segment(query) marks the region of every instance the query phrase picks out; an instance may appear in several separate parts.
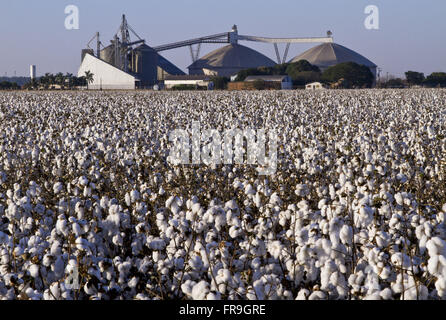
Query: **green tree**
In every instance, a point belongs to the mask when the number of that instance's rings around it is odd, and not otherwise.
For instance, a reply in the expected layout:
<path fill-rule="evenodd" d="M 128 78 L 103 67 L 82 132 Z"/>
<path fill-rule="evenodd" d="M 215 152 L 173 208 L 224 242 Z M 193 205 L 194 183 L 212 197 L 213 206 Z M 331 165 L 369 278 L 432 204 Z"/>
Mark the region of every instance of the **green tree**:
<path fill-rule="evenodd" d="M 86 71 L 85 74 L 85 78 L 87 85 L 87 91 L 89 88 L 89 84 L 93 82 L 94 80 L 94 74 L 90 71 Z"/>
<path fill-rule="evenodd" d="M 309 83 L 322 81 L 321 80 L 321 74 L 320 72 L 308 71 L 302 71 L 304 72 L 299 72 L 290 76 L 292 80 L 294 85 L 301 86 L 303 86 Z"/>
<path fill-rule="evenodd" d="M 216 77 L 212 77 L 211 80 L 214 84 L 214 89 L 221 90 L 225 90 L 227 87 L 227 83 L 228 85 L 229 80 L 227 77 L 223 77 L 215 76 Z"/>
<path fill-rule="evenodd" d="M 65 77 L 64 77 L 63 73 L 60 72 L 55 75 L 55 83 L 61 86 L 63 86 L 65 81 Z"/>
<path fill-rule="evenodd" d="M 321 74 L 318 67 L 311 64 L 306 60 L 300 60 L 293 63 L 288 64 L 286 70 L 286 74 L 290 76 L 292 80 L 294 85 L 301 86 L 311 82 L 320 81 Z"/>
<path fill-rule="evenodd" d="M 370 69 L 366 66 L 362 65 L 352 62 L 347 62 L 345 63 L 341 63 L 331 67 L 327 68 L 323 73 L 321 79 L 326 82 L 335 83 L 339 80 L 343 78 L 348 83 L 350 87 L 360 88 L 367 87 L 371 87 L 374 81 L 374 76 Z"/>
<path fill-rule="evenodd" d="M 395 78 L 387 81 L 384 85 L 385 88 L 404 88 L 405 86 L 404 80 L 400 78 Z"/>
<path fill-rule="evenodd" d="M 73 85 L 74 79 L 73 74 L 67 72 L 65 76 L 65 82 L 68 86 L 69 89 L 71 89 Z"/>
<path fill-rule="evenodd" d="M 433 87 L 446 87 L 446 73 L 442 72 L 435 72 L 425 78 L 424 83 L 427 85 Z"/>
<path fill-rule="evenodd" d="M 320 70 L 318 67 L 311 64 L 306 60 L 299 60 L 299 61 L 292 63 L 288 64 L 286 71 L 287 74 L 292 77 L 292 75 L 297 73 L 311 71 L 316 72 L 320 72 Z"/>
<path fill-rule="evenodd" d="M 413 71 L 407 71 L 405 74 L 407 83 L 411 86 L 416 85 L 421 85 L 423 82 L 425 78 L 424 74 L 422 73 L 417 72 Z"/>

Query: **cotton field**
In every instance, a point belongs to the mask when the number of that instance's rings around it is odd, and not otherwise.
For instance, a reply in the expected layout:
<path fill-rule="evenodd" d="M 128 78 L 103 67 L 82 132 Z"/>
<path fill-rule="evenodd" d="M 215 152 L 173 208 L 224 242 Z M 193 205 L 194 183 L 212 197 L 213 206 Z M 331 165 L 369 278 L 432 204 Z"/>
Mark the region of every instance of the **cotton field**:
<path fill-rule="evenodd" d="M 323 299 L 446 299 L 446 90 L 412 90 L 292 91 L 228 92 L 125 92 L 37 93 L 13 92 L 0 94 L 0 298 L 5 299 L 287 299 L 314 300 Z M 230 128 L 275 130 L 278 134 L 277 169 L 272 175 L 260 175 L 255 164 L 175 164 L 168 161 L 171 145 L 169 133 L 177 129 L 190 130 L 192 121 L 199 121 L 202 127 L 223 131 Z"/>

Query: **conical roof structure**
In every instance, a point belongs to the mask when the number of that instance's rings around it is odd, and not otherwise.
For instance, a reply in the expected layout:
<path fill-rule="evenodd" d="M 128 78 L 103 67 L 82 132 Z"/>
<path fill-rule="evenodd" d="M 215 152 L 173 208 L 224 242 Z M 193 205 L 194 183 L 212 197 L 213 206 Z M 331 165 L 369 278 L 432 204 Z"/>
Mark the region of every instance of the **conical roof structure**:
<path fill-rule="evenodd" d="M 250 48 L 236 43 L 233 43 L 213 51 L 195 62 L 188 67 L 190 75 L 197 74 L 203 74 L 208 73 L 216 75 L 229 77 L 244 69 L 255 68 L 263 66 L 268 67 L 274 66 L 276 63 L 266 56 Z"/>
<path fill-rule="evenodd" d="M 341 63 L 348 62 L 354 62 L 369 67 L 372 71 L 376 73 L 376 66 L 373 62 L 356 52 L 348 48 L 338 44 L 334 43 L 324 43 L 308 50 L 294 58 L 289 62 L 296 62 L 300 60 L 306 60 L 312 64 L 318 66 L 322 70 L 334 65 Z"/>

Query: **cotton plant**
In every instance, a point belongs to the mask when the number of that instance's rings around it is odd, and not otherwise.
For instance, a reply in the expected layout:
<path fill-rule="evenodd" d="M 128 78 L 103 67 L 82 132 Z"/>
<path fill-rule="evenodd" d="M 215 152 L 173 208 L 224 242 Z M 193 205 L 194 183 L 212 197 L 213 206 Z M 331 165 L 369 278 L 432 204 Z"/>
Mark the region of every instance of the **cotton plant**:
<path fill-rule="evenodd" d="M 446 179 L 444 90 L 363 90 L 311 92 L 211 92 L 67 93 L 46 93 L 9 92 L 0 94 L 2 129 L 0 137 L 0 299 L 92 299 L 210 299 L 288 299 L 311 300 L 344 299 L 445 299 Z M 261 164 L 214 164 L 205 162 L 183 164 L 171 161 L 169 133 L 181 128 L 192 135 L 191 121 L 198 121 L 202 130 L 255 129 L 275 130 L 279 135 L 276 173 L 266 176 L 260 176 Z M 73 289 L 67 281 L 76 269 L 79 274 L 79 288 Z M 196 141 L 191 141 L 190 148 L 197 147 Z"/>

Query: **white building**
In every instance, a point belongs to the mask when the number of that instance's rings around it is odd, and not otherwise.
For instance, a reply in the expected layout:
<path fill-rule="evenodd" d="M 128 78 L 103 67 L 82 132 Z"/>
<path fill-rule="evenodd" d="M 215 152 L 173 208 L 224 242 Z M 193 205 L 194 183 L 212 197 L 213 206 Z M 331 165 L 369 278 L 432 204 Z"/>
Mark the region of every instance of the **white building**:
<path fill-rule="evenodd" d="M 106 62 L 88 53 L 87 52 L 82 62 L 78 72 L 78 77 L 84 76 L 87 71 L 91 72 L 93 75 L 93 82 L 88 84 L 89 89 L 123 89 L 128 90 L 135 89 L 139 80 L 134 76 L 121 70 Z"/>
<path fill-rule="evenodd" d="M 259 80 L 261 80 L 267 82 L 280 82 L 281 88 L 283 90 L 289 90 L 293 89 L 292 81 L 290 77 L 286 75 L 262 75 L 258 76 L 250 76 L 246 77 L 245 82 L 253 82 Z"/>
<path fill-rule="evenodd" d="M 310 83 L 305 86 L 306 90 L 319 90 L 324 89 L 324 87 L 322 83 L 318 82 L 312 82 L 314 83 Z"/>
<path fill-rule="evenodd" d="M 167 76 L 164 81 L 164 85 L 166 89 L 170 89 L 175 86 L 182 85 L 189 85 L 209 88 L 213 86 L 213 83 L 210 76 L 204 75 L 170 75 L 172 76 Z"/>
<path fill-rule="evenodd" d="M 31 79 L 35 79 L 36 77 L 36 66 L 34 65 L 30 65 L 30 77 Z"/>

